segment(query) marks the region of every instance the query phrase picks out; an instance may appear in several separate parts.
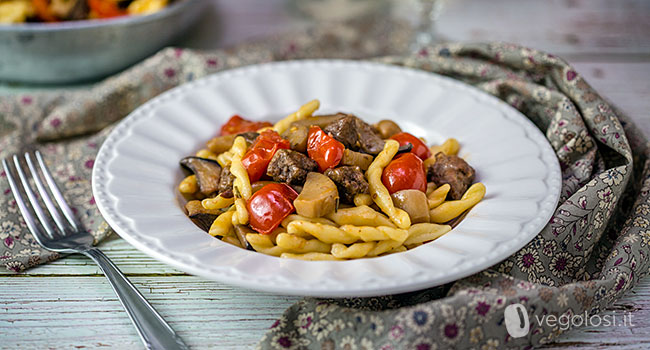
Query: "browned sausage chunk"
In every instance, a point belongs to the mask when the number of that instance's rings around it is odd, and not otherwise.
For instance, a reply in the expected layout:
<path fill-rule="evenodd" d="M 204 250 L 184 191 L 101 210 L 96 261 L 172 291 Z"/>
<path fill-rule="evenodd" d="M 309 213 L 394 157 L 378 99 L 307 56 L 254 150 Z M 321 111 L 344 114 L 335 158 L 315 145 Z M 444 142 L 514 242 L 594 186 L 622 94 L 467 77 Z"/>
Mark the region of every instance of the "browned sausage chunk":
<path fill-rule="evenodd" d="M 267 171 L 267 175 L 271 176 L 275 181 L 296 185 L 301 185 L 304 183 L 308 173 L 316 170 L 318 166 L 317 162 L 299 152 L 285 149 L 280 149 L 275 153 L 268 166 Z"/>
<path fill-rule="evenodd" d="M 327 176 L 337 185 L 340 197 L 345 201 L 349 203 L 353 203 L 355 194 L 368 193 L 368 188 L 369 186 L 363 174 L 359 168 L 355 166 L 343 166 L 336 168 L 327 170 L 324 174 Z"/>
<path fill-rule="evenodd" d="M 460 199 L 467 189 L 473 183 L 475 176 L 475 170 L 466 162 L 461 158 L 454 155 L 448 156 L 441 152 L 436 154 L 436 160 L 434 164 L 430 165 L 427 171 L 428 181 L 434 182 L 438 186 L 445 184 L 449 184 L 451 188 L 449 193 L 449 197 L 454 200 Z"/>
<path fill-rule="evenodd" d="M 369 154 L 375 155 L 382 151 L 384 146 L 384 142 L 371 126 L 355 116 L 348 115 L 328 125 L 323 130 L 337 140 L 345 145 L 345 147 L 354 151 L 358 151 Z"/>

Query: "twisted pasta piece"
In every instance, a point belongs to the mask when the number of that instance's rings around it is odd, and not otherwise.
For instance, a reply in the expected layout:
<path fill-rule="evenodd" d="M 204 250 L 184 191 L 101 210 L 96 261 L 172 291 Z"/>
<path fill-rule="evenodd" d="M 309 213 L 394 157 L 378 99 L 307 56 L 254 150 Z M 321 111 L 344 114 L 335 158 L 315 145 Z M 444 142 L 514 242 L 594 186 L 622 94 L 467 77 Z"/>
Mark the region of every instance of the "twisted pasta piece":
<path fill-rule="evenodd" d="M 232 209 L 224 212 L 217 217 L 213 222 L 209 230 L 209 234 L 213 236 L 229 236 L 234 234 L 234 229 L 232 223 L 232 218 L 235 213 L 236 212 Z"/>
<path fill-rule="evenodd" d="M 443 203 L 447 195 L 451 188 L 452 187 L 448 184 L 444 184 L 436 189 L 430 194 L 427 196 L 427 200 L 429 209 L 432 209 Z"/>
<path fill-rule="evenodd" d="M 319 100 L 315 99 L 305 104 L 299 108 L 296 112 L 291 114 L 278 122 L 271 128 L 279 134 L 284 133 L 290 126 L 293 122 L 310 117 L 320 106 Z"/>
<path fill-rule="evenodd" d="M 444 202 L 430 211 L 430 220 L 435 223 L 444 223 L 458 216 L 466 210 L 477 204 L 485 195 L 486 189 L 482 183 L 476 183 L 471 186 L 468 189 L 463 195 L 460 200 L 453 200 Z"/>
<path fill-rule="evenodd" d="M 375 242 L 365 242 L 363 243 L 354 243 L 348 247 L 340 243 L 336 243 L 332 244 L 331 253 L 335 258 L 350 259 L 360 258 L 365 256 L 378 244 Z"/>
<path fill-rule="evenodd" d="M 338 211 L 328 214 L 327 218 L 339 225 L 375 226 L 382 226 L 395 227 L 392 221 L 385 216 L 366 205 L 362 205 L 356 207 L 340 209 Z"/>
<path fill-rule="evenodd" d="M 354 243 L 357 239 L 357 237 L 353 236 L 346 232 L 334 226 L 325 225 L 318 223 L 314 223 L 306 221 L 293 221 L 288 224 L 287 229 L 288 233 L 300 235 L 303 231 L 315 237 L 325 243 L 340 243 L 349 244 Z"/>
<path fill-rule="evenodd" d="M 384 148 L 373 161 L 367 170 L 366 175 L 369 185 L 370 193 L 374 201 L 389 217 L 399 228 L 408 228 L 411 224 L 409 215 L 404 211 L 395 207 L 388 191 L 381 181 L 382 172 L 384 167 L 388 165 L 399 149 L 399 143 L 394 140 L 386 140 Z"/>
<path fill-rule="evenodd" d="M 389 227 L 382 226 L 376 227 L 365 226 L 343 225 L 340 229 L 359 239 L 363 240 L 364 242 L 388 240 L 393 240 L 401 242 L 405 241 L 409 235 L 408 230 Z"/>
<path fill-rule="evenodd" d="M 234 141 L 230 151 L 233 155 L 231 160 L 230 171 L 235 177 L 233 184 L 233 189 L 236 198 L 234 202 L 235 203 L 236 213 L 233 217 L 232 220 L 233 225 L 239 224 L 244 225 L 248 224 L 249 218 L 245 202 L 247 200 L 252 196 L 252 188 L 248 174 L 242 163 L 242 159 L 246 151 L 247 146 L 244 138 L 240 136 L 237 136 Z"/>
<path fill-rule="evenodd" d="M 355 195 L 354 199 L 353 199 L 355 206 L 359 207 L 364 205 L 367 206 L 371 205 L 373 202 L 372 198 L 369 194 L 361 193 L 363 194 L 359 194 Z"/>
<path fill-rule="evenodd" d="M 220 194 L 212 198 L 207 198 L 201 201 L 201 204 L 204 209 L 211 210 L 223 209 L 228 207 L 234 203 L 234 197 L 228 198 L 222 197 Z"/>

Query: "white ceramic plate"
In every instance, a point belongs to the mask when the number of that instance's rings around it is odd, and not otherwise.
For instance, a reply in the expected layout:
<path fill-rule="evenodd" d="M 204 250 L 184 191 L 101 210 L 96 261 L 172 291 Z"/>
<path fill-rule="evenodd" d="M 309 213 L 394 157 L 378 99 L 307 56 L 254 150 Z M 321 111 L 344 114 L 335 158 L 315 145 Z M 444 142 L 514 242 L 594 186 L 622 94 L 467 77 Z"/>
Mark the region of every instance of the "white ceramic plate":
<path fill-rule="evenodd" d="M 297 295 L 342 297 L 378 295 L 411 291 L 438 285 L 464 277 L 498 263 L 525 245 L 543 228 L 551 216 L 559 197 L 561 174 L 555 154 L 540 131 L 519 112 L 497 99 L 462 83 L 427 72 L 367 62 L 327 60 L 314 60 L 264 64 L 226 71 L 179 87 L 161 95 L 136 110 L 116 127 L 102 146 L 95 163 L 92 181 L 96 202 L 105 219 L 116 232 L 134 246 L 153 257 L 189 273 L 226 283 L 258 290 Z M 231 115 L 238 114 L 251 119 L 278 120 L 313 98 L 321 99 L 321 113 L 341 111 L 353 113 L 371 123 L 386 118 L 397 121 L 404 130 L 426 138 L 430 144 L 441 142 L 448 137 L 456 137 L 462 145 L 460 154 L 476 169 L 478 180 L 487 186 L 487 195 L 455 229 L 437 240 L 406 252 L 375 258 L 346 261 L 324 261 L 312 262 L 278 258 L 234 247 L 210 236 L 195 226 L 183 213 L 176 188 L 183 175 L 178 163 L 182 157 L 193 154 L 205 144 Z"/>

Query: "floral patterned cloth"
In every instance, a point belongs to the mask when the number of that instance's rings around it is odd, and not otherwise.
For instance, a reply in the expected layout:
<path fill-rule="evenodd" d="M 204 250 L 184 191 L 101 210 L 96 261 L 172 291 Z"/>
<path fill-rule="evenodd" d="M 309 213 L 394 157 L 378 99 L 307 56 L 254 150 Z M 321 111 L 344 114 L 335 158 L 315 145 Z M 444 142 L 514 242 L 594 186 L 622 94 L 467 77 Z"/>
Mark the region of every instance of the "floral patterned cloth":
<path fill-rule="evenodd" d="M 527 115 L 546 135 L 557 154 L 563 173 L 562 193 L 559 205 L 551 220 L 533 241 L 506 260 L 480 273 L 448 285 L 400 295 L 332 300 L 304 299 L 287 310 L 257 345 L 262 349 L 418 349 L 471 348 L 486 349 L 531 347 L 551 341 L 568 327 L 538 323 L 534 320 L 549 315 L 568 317 L 584 314 L 595 315 L 618 298 L 648 272 L 650 247 L 650 148 L 647 141 L 622 113 L 606 102 L 562 59 L 542 52 L 514 45 L 487 43 L 483 44 L 447 44 L 422 50 L 416 54 L 382 57 L 378 61 L 431 71 L 461 80 L 498 97 Z M 88 229 L 100 240 L 110 232 L 94 205 L 89 180 L 96 150 L 115 122 L 144 101 L 174 86 L 214 72 L 236 66 L 279 59 L 314 57 L 367 57 L 400 52 L 405 39 L 396 34 L 373 36 L 379 39 L 374 42 L 347 30 L 314 30 L 289 37 L 247 45 L 234 50 L 207 52 L 167 49 L 139 65 L 86 91 L 14 96 L 0 99 L 0 157 L 34 148 L 41 150 L 68 198 Z M 39 248 L 28 233 L 19 215 L 4 174 L 0 172 L 0 260 L 7 269 L 17 271 L 58 257 Z M 529 315 L 531 328 L 526 336 L 515 338 L 508 335 L 504 322 L 504 308 L 513 303 L 522 303 Z"/>

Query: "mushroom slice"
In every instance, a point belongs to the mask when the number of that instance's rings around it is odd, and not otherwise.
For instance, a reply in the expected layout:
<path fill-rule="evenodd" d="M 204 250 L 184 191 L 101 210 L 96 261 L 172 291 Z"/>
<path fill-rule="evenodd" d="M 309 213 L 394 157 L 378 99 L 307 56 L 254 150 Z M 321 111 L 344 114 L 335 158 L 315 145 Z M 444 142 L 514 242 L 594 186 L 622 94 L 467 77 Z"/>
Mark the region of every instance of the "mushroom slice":
<path fill-rule="evenodd" d="M 427 198 L 425 193 L 419 190 L 411 189 L 407 189 L 405 190 L 401 190 L 396 192 L 391 195 L 393 202 L 396 207 L 405 211 L 409 214 L 412 223 L 428 223 L 430 219 L 429 216 L 429 210 Z"/>
<path fill-rule="evenodd" d="M 339 200 L 339 194 L 336 184 L 331 179 L 324 175 L 317 172 L 308 172 L 303 189 L 293 203 L 298 214 L 307 217 L 312 218 L 321 217 L 335 211 Z"/>
<path fill-rule="evenodd" d="M 254 250 L 250 243 L 246 240 L 246 235 L 250 233 L 258 233 L 246 225 L 235 225 L 234 227 L 234 231 L 239 241 L 242 246 L 243 247 L 248 250 Z"/>
<path fill-rule="evenodd" d="M 186 203 L 185 209 L 187 210 L 188 216 L 192 221 L 204 231 L 208 232 L 210 227 L 215 219 L 217 218 L 221 211 L 216 209 L 206 209 L 202 206 L 201 201 L 197 200 L 193 200 Z"/>
<path fill-rule="evenodd" d="M 215 161 L 210 159 L 191 156 L 181 159 L 180 164 L 183 167 L 196 175 L 197 181 L 199 185 L 200 192 L 206 195 L 216 192 L 218 189 L 219 181 L 221 173 L 221 166 Z"/>

